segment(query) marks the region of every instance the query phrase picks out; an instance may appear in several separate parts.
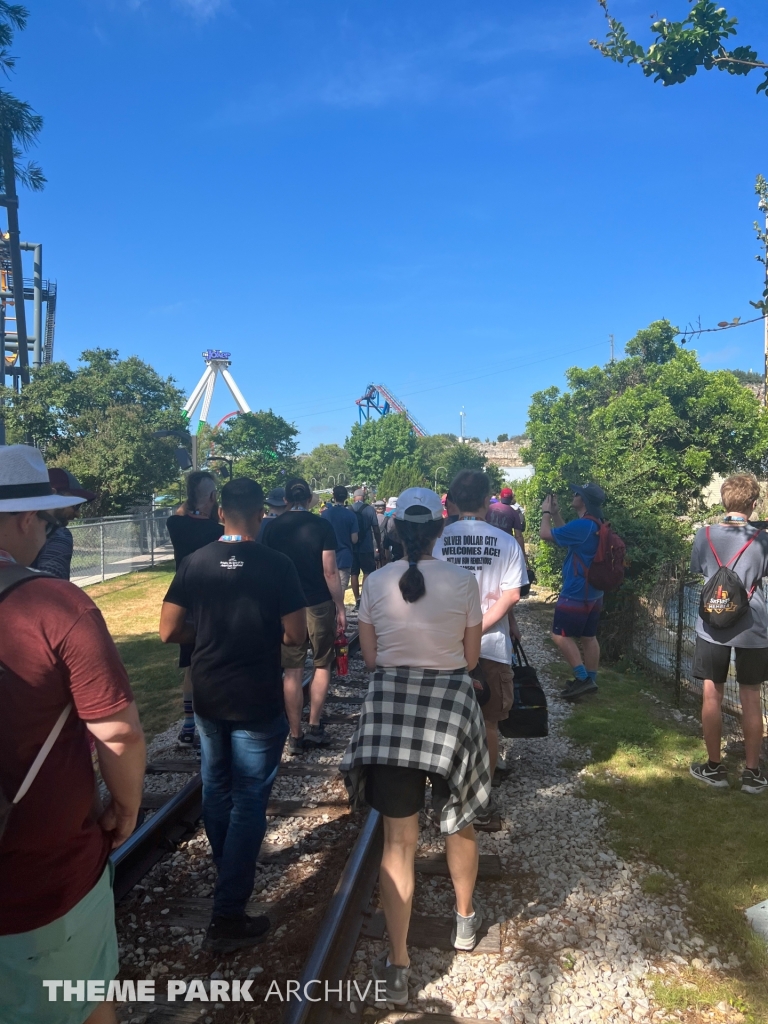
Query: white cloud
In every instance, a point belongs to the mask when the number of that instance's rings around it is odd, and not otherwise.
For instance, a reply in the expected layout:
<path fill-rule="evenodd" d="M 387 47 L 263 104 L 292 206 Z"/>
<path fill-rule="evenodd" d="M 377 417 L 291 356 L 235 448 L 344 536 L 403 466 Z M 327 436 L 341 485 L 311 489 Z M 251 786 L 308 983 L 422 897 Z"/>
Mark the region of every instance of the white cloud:
<path fill-rule="evenodd" d="M 399 24 L 394 32 L 392 26 L 379 24 L 374 31 L 345 17 L 336 23 L 337 38 L 316 52 L 309 66 L 281 81 L 256 82 L 250 92 L 224 108 L 219 118 L 234 124 L 275 120 L 314 107 L 345 110 L 383 108 L 388 106 L 483 105 L 496 101 L 511 117 L 526 117 L 548 87 L 546 68 L 530 64 L 532 55 L 544 62 L 553 57 L 563 58 L 588 53 L 587 39 L 594 28 L 591 18 L 568 16 L 545 19 L 512 15 L 508 20 L 459 21 L 425 44 L 420 32 L 414 37 L 411 25 Z M 206 0 L 185 0 L 202 4 Z"/>

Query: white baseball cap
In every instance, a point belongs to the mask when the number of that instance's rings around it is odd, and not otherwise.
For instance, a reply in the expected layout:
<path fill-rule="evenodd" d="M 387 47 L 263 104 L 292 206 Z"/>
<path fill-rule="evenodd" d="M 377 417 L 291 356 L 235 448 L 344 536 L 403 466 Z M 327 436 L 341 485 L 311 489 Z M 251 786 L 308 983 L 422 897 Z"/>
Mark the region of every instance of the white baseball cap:
<path fill-rule="evenodd" d="M 439 520 L 443 518 L 443 508 L 440 496 L 428 488 L 418 487 L 411 487 L 401 493 L 397 499 L 394 515 L 396 520 L 418 523 L 422 523 L 432 520 Z"/>
<path fill-rule="evenodd" d="M 83 503 L 86 498 L 55 493 L 49 479 L 49 475 L 42 454 L 37 448 L 27 445 L 0 446 L 0 512 L 42 511 L 74 506 Z"/>
<path fill-rule="evenodd" d="M 392 496 L 387 500 L 386 505 L 387 510 L 394 510 L 397 505 L 397 496 Z"/>

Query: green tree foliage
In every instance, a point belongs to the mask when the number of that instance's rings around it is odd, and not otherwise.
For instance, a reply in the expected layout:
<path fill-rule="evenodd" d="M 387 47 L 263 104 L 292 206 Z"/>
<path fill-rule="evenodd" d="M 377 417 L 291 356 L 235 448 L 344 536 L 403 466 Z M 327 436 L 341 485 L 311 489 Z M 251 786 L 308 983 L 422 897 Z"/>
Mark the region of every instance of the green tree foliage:
<path fill-rule="evenodd" d="M 759 384 L 763 383 L 763 379 L 762 375 L 753 371 L 745 371 L 738 369 L 732 369 L 728 371 L 736 377 L 740 384 L 744 385 L 750 383 Z"/>
<path fill-rule="evenodd" d="M 637 356 L 643 364 L 655 364 L 662 365 L 671 359 L 676 352 L 678 347 L 675 341 L 678 331 L 668 320 L 655 321 L 646 329 L 641 330 L 625 345 L 625 352 L 627 356 Z"/>
<path fill-rule="evenodd" d="M 629 358 L 598 368 L 568 370 L 569 390 L 562 393 L 555 387 L 534 394 L 529 412 L 530 457 L 537 470 L 532 485 L 539 499 L 550 490 L 560 494 L 563 509 L 571 502 L 567 482 L 594 480 L 608 493 L 607 513 L 628 544 L 632 576 L 641 583 L 652 581 L 661 562 L 683 557 L 685 542 L 700 506 L 701 493 L 715 473 L 727 474 L 736 470 L 763 471 L 768 441 L 768 418 L 753 393 L 741 386 L 730 371 L 704 371 L 693 352 L 657 345 L 673 330 L 667 321 L 657 321 L 628 344 Z M 540 567 L 546 575 L 556 567 L 551 548 L 543 544 Z M 529 508 L 531 528 L 538 530 L 538 509 Z"/>
<path fill-rule="evenodd" d="M 497 440 L 499 442 L 506 442 L 510 439 L 507 433 L 503 433 L 498 435 Z"/>
<path fill-rule="evenodd" d="M 386 500 L 392 496 L 397 496 L 409 487 L 432 487 L 432 483 L 425 477 L 416 459 L 402 459 L 392 463 L 385 469 L 377 486 L 377 496 Z"/>
<path fill-rule="evenodd" d="M 267 490 L 284 482 L 297 468 L 297 429 L 289 422 L 270 411 L 242 413 L 228 420 L 224 427 L 213 435 L 213 455 L 229 457 L 234 460 L 234 476 L 248 476 L 258 481 Z"/>
<path fill-rule="evenodd" d="M 493 488 L 496 492 L 503 484 L 503 478 L 500 470 L 494 465 L 488 463 L 485 455 L 470 445 L 459 441 L 455 435 L 447 434 L 439 434 L 417 439 L 417 460 L 430 486 L 434 488 L 437 479 L 437 490 L 441 492 L 446 490 L 454 476 L 463 468 L 484 470 L 489 476 Z"/>
<path fill-rule="evenodd" d="M 30 189 L 37 191 L 44 189 L 46 179 L 39 165 L 33 160 L 21 165 L 22 153 L 35 144 L 43 126 L 43 118 L 34 112 L 29 104 L 19 99 L 6 90 L 0 89 L 0 126 L 11 130 L 13 142 L 15 177 Z M 15 68 L 16 58 L 11 55 L 10 48 L 16 30 L 25 30 L 29 12 L 22 6 L 0 0 L 0 69 L 8 76 Z M 2 171 L 0 167 L 0 191 L 5 191 Z"/>
<path fill-rule="evenodd" d="M 409 457 L 414 454 L 416 447 L 416 439 L 410 423 L 405 415 L 392 413 L 375 420 L 371 419 L 363 424 L 354 424 L 345 443 L 345 448 L 348 454 L 350 472 L 355 483 L 367 482 L 375 486 L 380 480 L 385 469 L 394 462 Z"/>
<path fill-rule="evenodd" d="M 406 417 L 400 414 L 390 414 L 377 420 L 354 426 L 345 446 L 349 456 L 350 473 L 356 483 L 368 482 L 377 487 L 387 466 L 404 460 L 418 471 L 430 487 L 434 488 L 436 479 L 438 491 L 444 491 L 458 471 L 465 468 L 481 469 L 487 472 L 496 491 L 503 485 L 503 477 L 498 467 L 488 463 L 485 455 L 469 444 L 460 442 L 454 434 L 441 434 L 416 437 Z"/>
<path fill-rule="evenodd" d="M 151 436 L 154 430 L 183 428 L 184 424 L 180 409 L 185 397 L 171 378 L 162 378 L 153 368 L 136 357 L 120 360 L 116 350 L 96 349 L 82 352 L 81 365 L 73 370 L 63 361 L 41 367 L 19 395 L 5 389 L 7 443 L 33 442 L 43 450 L 48 464 L 67 468 L 98 495 L 98 502 L 88 508 L 91 514 L 116 514 L 149 500 L 153 492 L 166 486 L 177 474 L 173 439 L 158 440 Z"/>
<path fill-rule="evenodd" d="M 708 71 L 716 68 L 731 75 L 744 76 L 755 70 L 768 69 L 768 65 L 758 59 L 757 52 L 748 46 L 739 46 L 732 50 L 726 48 L 726 41 L 737 34 L 737 19 L 729 16 L 725 8 L 709 0 L 698 0 L 692 7 L 687 17 L 681 21 L 672 22 L 665 18 L 655 20 L 650 27 L 656 38 L 647 49 L 630 37 L 624 25 L 610 15 L 607 0 L 598 0 L 605 12 L 609 29 L 607 39 L 603 41 L 591 40 L 591 45 L 606 57 L 620 63 L 638 64 L 644 75 L 666 86 L 682 83 L 696 74 L 700 67 Z M 768 91 L 768 72 L 757 88 L 757 93 Z"/>
<path fill-rule="evenodd" d="M 336 444 L 322 444 L 315 447 L 307 456 L 300 459 L 298 465 L 298 469 L 301 475 L 311 483 L 314 478 L 317 487 L 322 488 L 334 486 L 331 477 L 338 483 L 346 485 L 352 482 L 349 465 L 349 455 L 345 449 Z"/>

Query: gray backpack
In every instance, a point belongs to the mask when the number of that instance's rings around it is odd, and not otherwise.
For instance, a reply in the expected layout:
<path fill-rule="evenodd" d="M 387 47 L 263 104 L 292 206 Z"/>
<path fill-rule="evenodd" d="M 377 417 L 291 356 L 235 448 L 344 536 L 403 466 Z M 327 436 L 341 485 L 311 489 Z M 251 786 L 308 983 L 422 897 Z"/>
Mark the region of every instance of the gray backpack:
<path fill-rule="evenodd" d="M 62 711 L 24 778 L 19 789 L 11 801 L 0 788 L 0 840 L 3 835 L 13 807 L 21 800 L 32 784 L 61 731 L 72 709 L 72 704 L 68 704 Z M 0 601 L 12 590 L 29 580 L 42 577 L 51 577 L 51 574 L 36 571 L 17 564 L 13 563 L 0 569 Z"/>

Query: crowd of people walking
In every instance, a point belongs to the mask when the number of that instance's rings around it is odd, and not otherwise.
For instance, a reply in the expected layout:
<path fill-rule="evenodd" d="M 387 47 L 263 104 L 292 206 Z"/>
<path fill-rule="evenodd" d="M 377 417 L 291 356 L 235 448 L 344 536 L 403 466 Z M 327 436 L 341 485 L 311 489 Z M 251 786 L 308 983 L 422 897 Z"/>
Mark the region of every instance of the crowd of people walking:
<path fill-rule="evenodd" d="M 390 945 L 373 969 L 394 1004 L 408 1001 L 408 942 L 420 811 L 426 807 L 443 834 L 455 901 L 451 941 L 457 950 L 472 950 L 484 917 L 474 893 L 478 867 L 477 826 L 487 826 L 495 814 L 490 787 L 499 762 L 499 730 L 516 704 L 513 645 L 521 636 L 514 610 L 529 587 L 525 513 L 508 487 L 493 499 L 488 475 L 478 470 L 461 470 L 443 496 L 421 486 L 369 504 L 367 490 L 337 487 L 320 515 L 310 484 L 296 476 L 266 494 L 258 482 L 241 476 L 217 490 L 217 478 L 205 470 L 188 474 L 186 499 L 167 521 L 177 568 L 160 610 L 160 639 L 179 646 L 183 709 L 180 745 L 200 748 L 204 822 L 217 874 L 204 949 L 223 954 L 263 941 L 271 922 L 246 913 L 265 829 L 268 800 L 284 751 L 294 757 L 330 744 L 322 719 L 337 643 L 345 640 L 348 586 L 357 609 L 361 652 L 371 677 L 357 727 L 340 763 L 351 805 L 373 807 L 382 814 L 384 837 L 379 886 Z M 94 495 L 63 469 L 47 469 L 37 448 L 0 446 L 0 691 L 5 712 L 0 723 L 0 1005 L 11 1000 L 17 1022 L 56 1021 L 39 980 L 72 977 L 115 978 L 118 965 L 108 855 L 132 833 L 139 810 L 145 761 L 143 732 L 125 669 L 97 606 L 68 580 L 72 546 L 67 524 Z M 694 673 L 704 681 L 703 726 L 709 761 L 690 769 L 697 781 L 720 788 L 728 785 L 721 749 L 721 703 L 732 652 L 743 706 L 746 760 L 741 789 L 753 795 L 768 787 L 759 763 L 763 734 L 760 686 L 768 677 L 768 607 L 759 584 L 768 573 L 768 534 L 749 523 L 760 493 L 756 478 L 741 473 L 723 483 L 724 521 L 697 533 L 691 567 L 706 578 L 698 622 Z M 597 634 L 603 598 L 593 571 L 611 534 L 603 512 L 607 494 L 595 483 L 569 485 L 574 516 L 566 523 L 554 494 L 542 502 L 539 540 L 565 549 L 562 588 L 555 605 L 551 639 L 574 675 L 561 694 L 571 702 L 597 693 L 600 650 Z M 115 1024 L 112 1006 L 84 1005 L 77 1023 Z M 108 796 L 105 807 L 94 799 L 93 748 Z M 304 671 L 310 653 L 309 721 L 302 725 Z"/>

